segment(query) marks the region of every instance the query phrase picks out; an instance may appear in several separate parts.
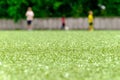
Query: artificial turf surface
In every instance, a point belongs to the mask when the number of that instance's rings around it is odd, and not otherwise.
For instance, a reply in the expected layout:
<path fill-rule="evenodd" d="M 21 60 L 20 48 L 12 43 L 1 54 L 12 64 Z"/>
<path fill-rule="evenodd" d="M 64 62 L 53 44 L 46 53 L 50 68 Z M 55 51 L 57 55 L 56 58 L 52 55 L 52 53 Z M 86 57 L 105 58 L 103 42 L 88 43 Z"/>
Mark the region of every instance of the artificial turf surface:
<path fill-rule="evenodd" d="M 87 31 L 0 31 L 0 80 L 120 80 L 120 31 L 95 31 L 91 32 Z"/>

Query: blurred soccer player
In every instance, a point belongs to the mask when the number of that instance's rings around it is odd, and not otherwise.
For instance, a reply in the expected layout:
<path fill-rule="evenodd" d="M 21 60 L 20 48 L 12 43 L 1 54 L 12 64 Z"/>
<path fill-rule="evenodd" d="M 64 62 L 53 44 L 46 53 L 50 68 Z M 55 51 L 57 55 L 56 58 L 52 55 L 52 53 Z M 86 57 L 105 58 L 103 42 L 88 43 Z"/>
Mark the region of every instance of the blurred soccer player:
<path fill-rule="evenodd" d="M 61 21 L 62 23 L 61 29 L 64 30 L 66 25 L 65 22 L 65 17 L 62 17 Z"/>
<path fill-rule="evenodd" d="M 89 30 L 92 31 L 94 30 L 93 21 L 93 12 L 91 11 L 89 11 L 88 20 L 89 26 Z"/>
<path fill-rule="evenodd" d="M 28 9 L 26 13 L 27 21 L 27 26 L 28 30 L 32 30 L 32 26 L 31 26 L 34 16 L 34 12 L 33 12 L 31 7 L 28 7 Z"/>

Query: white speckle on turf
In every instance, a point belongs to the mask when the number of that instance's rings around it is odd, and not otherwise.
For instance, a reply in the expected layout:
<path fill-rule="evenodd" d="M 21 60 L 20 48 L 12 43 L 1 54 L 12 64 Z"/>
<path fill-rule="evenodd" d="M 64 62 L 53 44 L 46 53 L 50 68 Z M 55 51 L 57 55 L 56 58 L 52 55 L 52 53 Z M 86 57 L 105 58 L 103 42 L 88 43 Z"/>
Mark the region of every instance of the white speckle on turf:
<path fill-rule="evenodd" d="M 119 63 L 119 61 L 116 61 L 117 66 Z"/>
<path fill-rule="evenodd" d="M 67 78 L 69 78 L 70 73 L 69 75 L 69 73 L 65 73 L 64 77 Z"/>
<path fill-rule="evenodd" d="M 4 74 L 4 71 L 0 71 L 0 74 Z"/>
<path fill-rule="evenodd" d="M 81 65 L 78 65 L 78 67 L 81 67 Z"/>
<path fill-rule="evenodd" d="M 84 66 L 79 64 L 78 66 L 79 68 Z"/>
<path fill-rule="evenodd" d="M 39 63 L 38 67 L 42 67 L 41 63 L 40 65 Z"/>
<path fill-rule="evenodd" d="M 28 73 L 28 72 L 27 68 L 25 71 L 24 69 L 24 73 Z"/>
<path fill-rule="evenodd" d="M 0 67 L 2 64 L 2 62 L 0 62 Z"/>
<path fill-rule="evenodd" d="M 48 70 L 50 68 L 47 66 L 45 66 L 45 69 Z"/>
<path fill-rule="evenodd" d="M 95 62 L 95 63 L 92 64 L 97 67 L 99 66 L 99 64 Z"/>
<path fill-rule="evenodd" d="M 48 70 L 49 68 L 49 66 L 47 66 L 39 64 L 38 67 L 40 68 L 44 68 L 42 69 Z"/>

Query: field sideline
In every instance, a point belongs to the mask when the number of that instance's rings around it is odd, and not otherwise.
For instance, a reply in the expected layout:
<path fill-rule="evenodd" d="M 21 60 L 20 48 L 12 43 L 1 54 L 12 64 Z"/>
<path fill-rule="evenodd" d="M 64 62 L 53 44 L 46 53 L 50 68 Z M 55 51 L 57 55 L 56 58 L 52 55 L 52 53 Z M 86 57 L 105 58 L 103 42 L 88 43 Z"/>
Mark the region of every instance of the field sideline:
<path fill-rule="evenodd" d="M 92 32 L 86 31 L 0 31 L 0 80 L 120 80 L 120 31 L 96 31 Z"/>

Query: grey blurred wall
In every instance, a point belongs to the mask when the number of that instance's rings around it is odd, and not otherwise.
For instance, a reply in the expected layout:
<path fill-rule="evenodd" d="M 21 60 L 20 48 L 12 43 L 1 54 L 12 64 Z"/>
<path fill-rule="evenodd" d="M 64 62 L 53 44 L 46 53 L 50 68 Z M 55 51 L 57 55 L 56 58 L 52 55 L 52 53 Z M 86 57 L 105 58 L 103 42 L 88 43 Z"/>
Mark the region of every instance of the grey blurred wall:
<path fill-rule="evenodd" d="M 96 30 L 120 30 L 120 18 L 115 17 L 113 18 L 100 18 L 98 17 L 94 19 L 94 26 Z M 48 18 L 46 19 L 34 19 L 32 26 L 33 26 L 33 29 L 60 29 L 61 25 L 61 19 L 59 18 Z M 25 30 L 27 25 L 26 22 L 26 20 L 20 20 L 20 21 L 16 23 L 15 24 L 13 20 L 9 19 L 0 19 L 0 29 L 3 30 L 8 30 L 21 29 Z M 88 22 L 87 18 L 67 18 L 66 21 L 66 26 L 70 27 L 68 28 L 71 29 L 82 29 L 80 30 L 88 29 Z"/>

